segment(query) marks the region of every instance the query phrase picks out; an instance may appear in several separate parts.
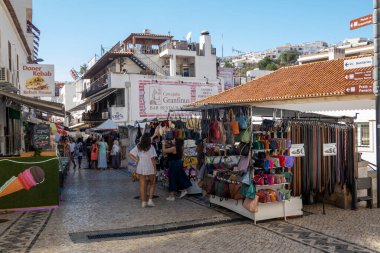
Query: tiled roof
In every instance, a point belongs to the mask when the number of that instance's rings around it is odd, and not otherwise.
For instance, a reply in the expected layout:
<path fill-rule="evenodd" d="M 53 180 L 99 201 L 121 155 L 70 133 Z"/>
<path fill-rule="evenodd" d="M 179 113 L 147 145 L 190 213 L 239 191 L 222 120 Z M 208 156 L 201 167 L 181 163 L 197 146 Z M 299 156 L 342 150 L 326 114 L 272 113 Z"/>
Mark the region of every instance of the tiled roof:
<path fill-rule="evenodd" d="M 360 81 L 349 81 L 345 79 L 345 75 L 353 70 L 344 70 L 343 65 L 345 59 L 358 58 L 356 57 L 350 57 L 352 58 L 338 59 L 282 68 L 270 74 L 218 94 L 196 102 L 191 105 L 218 104 L 231 104 L 248 103 L 270 101 L 275 101 L 305 98 L 311 98 L 335 96 L 345 96 L 345 87 L 349 85 L 361 84 L 366 85 L 374 84 L 372 79 Z M 362 71 L 371 70 L 372 67 L 354 69 L 357 71 Z"/>

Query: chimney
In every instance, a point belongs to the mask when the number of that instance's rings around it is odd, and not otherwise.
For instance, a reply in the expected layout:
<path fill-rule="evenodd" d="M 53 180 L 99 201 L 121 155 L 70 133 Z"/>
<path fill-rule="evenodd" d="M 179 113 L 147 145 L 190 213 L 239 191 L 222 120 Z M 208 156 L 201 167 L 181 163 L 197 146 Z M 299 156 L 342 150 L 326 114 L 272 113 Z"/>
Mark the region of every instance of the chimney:
<path fill-rule="evenodd" d="M 328 56 L 329 60 L 337 59 L 342 58 L 346 57 L 345 56 L 345 50 L 346 49 L 333 47 L 328 49 Z"/>
<path fill-rule="evenodd" d="M 211 55 L 211 39 L 210 34 L 207 30 L 201 32 L 200 41 L 200 51 L 202 52 L 201 55 L 203 56 L 207 55 Z"/>

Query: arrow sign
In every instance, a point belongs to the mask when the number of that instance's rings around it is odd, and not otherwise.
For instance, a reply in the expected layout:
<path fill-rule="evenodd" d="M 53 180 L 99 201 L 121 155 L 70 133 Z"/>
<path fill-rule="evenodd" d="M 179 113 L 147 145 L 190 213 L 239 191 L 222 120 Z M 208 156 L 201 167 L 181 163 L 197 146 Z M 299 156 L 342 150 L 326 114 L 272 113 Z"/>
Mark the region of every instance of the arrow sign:
<path fill-rule="evenodd" d="M 373 79 L 372 70 L 368 70 L 366 71 L 357 71 L 349 72 L 345 74 L 345 79 L 349 81 L 359 81 Z"/>
<path fill-rule="evenodd" d="M 373 16 L 374 15 L 370 14 L 369 15 L 358 18 L 350 21 L 350 30 L 352 30 L 363 27 L 364 26 L 369 25 L 373 23 Z"/>
<path fill-rule="evenodd" d="M 357 58 L 354 59 L 344 60 L 344 70 L 346 70 L 358 68 L 370 67 L 373 66 L 373 57 L 371 56 L 367 57 Z"/>
<path fill-rule="evenodd" d="M 354 94 L 369 93 L 373 93 L 373 85 L 350 85 L 345 88 L 345 94 Z"/>

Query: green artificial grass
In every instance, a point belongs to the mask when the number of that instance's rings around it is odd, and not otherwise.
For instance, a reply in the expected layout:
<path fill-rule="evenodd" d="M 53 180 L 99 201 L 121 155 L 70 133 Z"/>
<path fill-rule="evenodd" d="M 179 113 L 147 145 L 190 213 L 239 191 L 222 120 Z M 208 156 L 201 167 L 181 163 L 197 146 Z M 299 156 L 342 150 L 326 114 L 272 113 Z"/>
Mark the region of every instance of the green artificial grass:
<path fill-rule="evenodd" d="M 42 162 L 55 157 L 29 157 L 27 158 L 9 158 L 9 160 L 20 162 L 25 162 L 25 164 L 10 162 L 12 161 L 2 161 L 8 158 L 0 159 L 0 187 L 9 179 L 13 176 L 17 176 L 19 173 L 32 166 L 39 166 L 45 171 L 45 180 L 44 182 L 33 187 L 29 190 L 22 190 L 5 196 L 0 198 L 0 209 L 13 209 L 17 208 L 40 207 L 58 205 L 59 183 L 59 177 L 58 158 L 47 162 Z M 28 164 L 28 162 L 41 162 L 43 163 Z"/>

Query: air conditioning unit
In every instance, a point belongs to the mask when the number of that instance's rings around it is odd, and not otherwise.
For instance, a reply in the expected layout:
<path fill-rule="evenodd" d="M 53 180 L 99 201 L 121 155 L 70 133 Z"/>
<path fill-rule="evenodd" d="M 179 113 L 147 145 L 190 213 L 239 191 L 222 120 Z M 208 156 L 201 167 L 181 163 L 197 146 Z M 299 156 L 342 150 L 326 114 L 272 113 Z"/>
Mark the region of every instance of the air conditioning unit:
<path fill-rule="evenodd" d="M 102 119 L 108 119 L 108 112 L 102 112 Z"/>
<path fill-rule="evenodd" d="M 11 83 L 11 75 L 12 77 L 10 70 L 7 68 L 4 67 L 0 68 L 0 83 Z"/>

